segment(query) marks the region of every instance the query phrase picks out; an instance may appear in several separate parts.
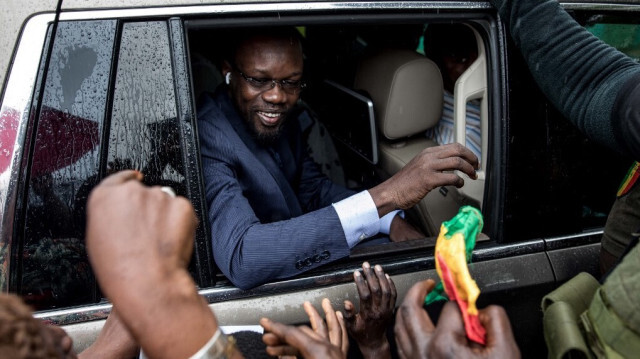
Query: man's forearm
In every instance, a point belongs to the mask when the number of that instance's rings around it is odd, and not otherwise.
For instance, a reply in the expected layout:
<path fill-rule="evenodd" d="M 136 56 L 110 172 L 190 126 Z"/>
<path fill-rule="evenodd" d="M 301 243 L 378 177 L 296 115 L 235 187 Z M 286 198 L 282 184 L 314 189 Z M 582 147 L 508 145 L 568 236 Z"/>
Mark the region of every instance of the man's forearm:
<path fill-rule="evenodd" d="M 186 270 L 180 270 L 168 275 L 160 277 L 153 274 L 145 275 L 144 279 L 137 275 L 140 280 L 129 286 L 130 290 L 118 290 L 109 297 L 118 309 L 126 325 L 149 357 L 158 358 L 167 358 L 188 357 L 198 351 L 213 335 L 218 327 L 214 316 L 207 304 L 197 292 L 195 284 Z"/>
<path fill-rule="evenodd" d="M 502 18 L 507 24 L 515 43 L 521 50 L 537 83 L 549 99 L 566 117 L 591 138 L 621 153 L 626 152 L 624 142 L 613 123 L 612 109 L 618 94 L 624 84 L 636 74 L 640 73 L 640 66 L 628 57 L 599 40 L 570 17 L 555 0 L 492 0 Z"/>

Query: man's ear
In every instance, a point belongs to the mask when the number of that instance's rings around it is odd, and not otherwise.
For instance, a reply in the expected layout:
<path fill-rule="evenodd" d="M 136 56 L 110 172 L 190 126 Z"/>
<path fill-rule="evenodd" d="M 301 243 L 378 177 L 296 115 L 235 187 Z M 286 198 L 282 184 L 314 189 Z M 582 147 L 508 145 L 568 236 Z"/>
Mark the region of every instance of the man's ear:
<path fill-rule="evenodd" d="M 224 60 L 221 66 L 221 72 L 223 76 L 226 76 L 226 74 L 231 72 L 232 71 L 232 67 L 228 61 L 226 60 Z"/>
<path fill-rule="evenodd" d="M 222 67 L 221 72 L 224 78 L 225 83 L 228 85 L 230 84 L 232 67 L 231 66 L 228 61 L 225 60 L 222 64 Z"/>

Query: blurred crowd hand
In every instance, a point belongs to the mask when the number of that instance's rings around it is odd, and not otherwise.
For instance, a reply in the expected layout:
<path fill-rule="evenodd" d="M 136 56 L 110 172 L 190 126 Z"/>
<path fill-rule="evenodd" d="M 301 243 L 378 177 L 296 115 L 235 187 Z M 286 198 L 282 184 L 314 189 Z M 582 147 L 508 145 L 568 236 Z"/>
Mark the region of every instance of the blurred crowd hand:
<path fill-rule="evenodd" d="M 106 321 L 95 342 L 83 352 L 79 354 L 79 359 L 99 359 L 122 358 L 137 358 L 139 353 L 139 349 L 137 344 L 134 339 L 125 326 L 115 308 L 112 309 Z"/>
<path fill-rule="evenodd" d="M 298 354 L 306 358 L 320 358 L 343 359 L 347 357 L 349 343 L 344 319 L 341 313 L 334 310 L 329 300 L 325 298 L 321 303 L 325 314 L 324 321 L 311 303 L 305 302 L 303 306 L 305 311 L 309 317 L 311 328 L 307 326 L 300 326 L 296 327 L 274 322 L 266 318 L 261 318 L 260 324 L 266 329 L 262 339 L 267 346 L 267 354 L 274 356 L 295 358 Z"/>
<path fill-rule="evenodd" d="M 427 313 L 423 308 L 424 299 L 435 285 L 434 280 L 426 280 L 416 284 L 410 289 L 398 310 L 394 331 L 400 358 L 520 358 L 520 352 L 516 344 L 507 315 L 503 308 L 498 306 L 492 306 L 479 310 L 478 318 L 487 331 L 487 342 L 486 346 L 479 345 L 467 339 L 462 316 L 456 303 L 452 302 L 446 303 L 440 315 L 437 328 L 432 322 Z"/>
<path fill-rule="evenodd" d="M 107 177 L 93 190 L 89 198 L 87 208 L 87 246 L 90 258 L 98 279 L 103 282 L 119 281 L 124 276 L 136 279 L 140 276 L 158 275 L 163 276 L 187 267 L 193 248 L 193 241 L 197 220 L 191 205 L 186 198 L 169 196 L 158 187 L 147 187 L 141 184 L 142 175 L 139 171 L 125 170 Z M 108 297 L 110 287 L 106 285 L 104 289 Z"/>
<path fill-rule="evenodd" d="M 101 289 L 117 309 L 123 323 L 148 356 L 158 358 L 188 357 L 204 346 L 218 329 L 216 319 L 203 298 L 198 295 L 195 283 L 186 269 L 191 256 L 197 219 L 189 201 L 172 193 L 168 188 L 148 187 L 141 184 L 142 175 L 139 171 L 125 170 L 106 177 L 91 193 L 87 205 L 87 225 L 86 242 L 88 255 Z"/>
<path fill-rule="evenodd" d="M 368 262 L 363 262 L 362 271 L 354 271 L 354 281 L 358 291 L 360 303 L 360 311 L 356 314 L 354 304 L 348 300 L 344 302 L 345 322 L 348 332 L 357 342 L 361 352 L 366 359 L 379 358 L 391 358 L 390 347 L 386 334 L 386 330 L 392 322 L 397 295 L 396 287 L 392 279 L 385 273 L 380 265 L 376 265 L 372 268 Z"/>

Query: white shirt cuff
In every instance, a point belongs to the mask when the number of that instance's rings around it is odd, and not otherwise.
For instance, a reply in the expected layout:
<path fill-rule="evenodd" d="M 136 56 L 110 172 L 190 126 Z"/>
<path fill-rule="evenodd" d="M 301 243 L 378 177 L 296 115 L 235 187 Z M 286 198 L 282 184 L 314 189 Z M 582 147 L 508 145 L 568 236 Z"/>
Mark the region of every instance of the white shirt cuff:
<path fill-rule="evenodd" d="M 393 219 L 396 215 L 398 215 L 402 218 L 404 218 L 404 211 L 402 210 L 395 210 L 390 212 L 386 215 L 379 219 L 380 223 L 380 233 L 386 234 L 389 235 L 390 233 L 390 229 L 391 223 Z"/>
<path fill-rule="evenodd" d="M 349 247 L 352 248 L 362 240 L 372 236 L 378 234 L 380 230 L 380 220 L 378 216 L 377 208 L 369 192 L 365 190 L 340 201 L 336 203 L 332 204 L 337 213 L 343 229 Z"/>

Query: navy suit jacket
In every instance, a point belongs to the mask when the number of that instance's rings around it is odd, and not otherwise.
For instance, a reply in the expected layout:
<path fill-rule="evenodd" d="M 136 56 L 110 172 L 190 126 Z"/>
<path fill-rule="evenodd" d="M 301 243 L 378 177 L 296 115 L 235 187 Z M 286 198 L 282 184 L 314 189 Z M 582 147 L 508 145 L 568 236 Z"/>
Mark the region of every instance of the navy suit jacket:
<path fill-rule="evenodd" d="M 213 96 L 205 95 L 198 107 L 198 123 L 204 179 L 214 258 L 221 271 L 238 287 L 246 289 L 277 279 L 287 278 L 329 262 L 349 255 L 349 249 L 336 210 L 330 205 L 354 193 L 335 184 L 320 172 L 319 168 L 309 155 L 297 119 L 291 117 L 284 125 L 280 138 L 271 147 L 263 147 L 254 141 L 243 120 L 235 109 L 225 87 L 221 86 Z"/>

